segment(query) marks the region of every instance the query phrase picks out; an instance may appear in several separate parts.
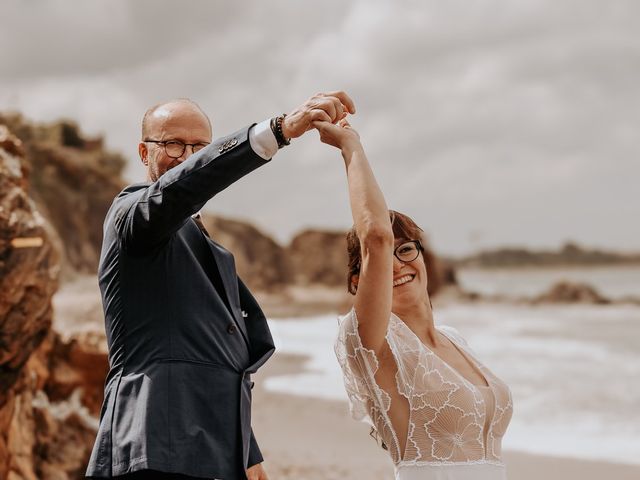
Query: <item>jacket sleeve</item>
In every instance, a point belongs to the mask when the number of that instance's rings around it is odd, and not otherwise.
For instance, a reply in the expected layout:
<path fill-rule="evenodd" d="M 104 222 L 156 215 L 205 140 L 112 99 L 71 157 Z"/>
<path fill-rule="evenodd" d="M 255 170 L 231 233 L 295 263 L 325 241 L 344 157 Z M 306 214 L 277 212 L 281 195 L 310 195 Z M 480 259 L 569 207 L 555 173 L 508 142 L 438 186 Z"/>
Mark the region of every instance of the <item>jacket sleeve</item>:
<path fill-rule="evenodd" d="M 116 200 L 115 223 L 117 233 L 122 246 L 128 250 L 146 250 L 163 244 L 178 230 L 191 215 L 199 211 L 209 199 L 245 175 L 268 162 L 252 151 L 248 135 L 251 125 L 229 136 L 218 139 L 163 175 L 148 187 L 120 197 Z"/>
<path fill-rule="evenodd" d="M 248 468 L 259 463 L 263 462 L 263 457 L 260 450 L 253 432 L 251 429 L 250 443 L 249 447 Z"/>

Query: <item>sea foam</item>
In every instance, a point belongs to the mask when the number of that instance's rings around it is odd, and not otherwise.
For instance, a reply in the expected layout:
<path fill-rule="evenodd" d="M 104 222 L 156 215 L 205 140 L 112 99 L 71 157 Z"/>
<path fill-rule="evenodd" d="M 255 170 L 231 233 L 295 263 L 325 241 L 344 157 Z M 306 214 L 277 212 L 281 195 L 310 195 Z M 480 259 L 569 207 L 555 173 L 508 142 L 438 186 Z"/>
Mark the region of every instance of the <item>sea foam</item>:
<path fill-rule="evenodd" d="M 554 305 L 528 306 L 483 303 L 467 305 L 452 305 L 435 310 L 436 323 L 454 326 L 460 331 L 481 361 L 510 385 L 514 399 L 514 416 L 503 442 L 503 448 L 540 454 L 640 464 L 640 307 L 631 305 L 601 306 L 580 305 L 558 306 Z M 271 390 L 347 402 L 341 372 L 332 350 L 337 331 L 337 315 L 323 315 L 307 319 L 286 319 L 270 321 L 278 352 L 305 355 L 304 372 L 296 375 L 275 376 L 266 379 L 266 388 Z"/>

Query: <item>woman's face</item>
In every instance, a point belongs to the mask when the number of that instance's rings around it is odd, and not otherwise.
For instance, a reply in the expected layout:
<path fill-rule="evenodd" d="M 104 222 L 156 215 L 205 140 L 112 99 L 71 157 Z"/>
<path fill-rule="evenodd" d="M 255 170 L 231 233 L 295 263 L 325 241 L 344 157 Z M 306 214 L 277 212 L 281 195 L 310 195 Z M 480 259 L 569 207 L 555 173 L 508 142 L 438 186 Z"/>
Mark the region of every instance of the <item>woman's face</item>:
<path fill-rule="evenodd" d="M 393 257 L 393 284 L 392 311 L 398 311 L 419 303 L 425 303 L 427 300 L 427 288 L 428 280 L 426 267 L 422 251 L 420 251 L 417 257 L 410 261 L 401 261 L 395 254 Z M 410 248 L 407 239 L 396 239 L 394 248 L 399 257 L 403 257 L 403 250 L 406 246 Z"/>
<path fill-rule="evenodd" d="M 415 244 L 410 246 L 406 243 L 414 241 L 403 238 L 396 238 L 394 244 L 393 265 L 393 276 L 392 311 L 399 311 L 420 303 L 428 303 L 428 297 L 427 291 L 428 279 L 427 271 L 423 253 L 421 249 L 414 259 L 402 261 L 401 258 L 412 258 L 410 250 L 406 250 L 404 246 L 415 248 Z M 359 274 L 354 274 L 351 280 L 356 289 L 359 281 Z"/>

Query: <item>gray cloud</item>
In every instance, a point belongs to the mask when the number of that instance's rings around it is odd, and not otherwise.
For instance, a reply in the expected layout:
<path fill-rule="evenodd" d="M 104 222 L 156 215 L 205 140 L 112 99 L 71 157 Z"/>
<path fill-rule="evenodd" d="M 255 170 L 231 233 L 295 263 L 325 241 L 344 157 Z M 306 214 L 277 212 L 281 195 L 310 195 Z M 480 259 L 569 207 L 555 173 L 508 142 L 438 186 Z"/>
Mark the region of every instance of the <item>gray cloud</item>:
<path fill-rule="evenodd" d="M 0 51 L 0 108 L 18 108 L 34 119 L 77 118 L 87 131 L 106 134 L 108 143 L 131 157 L 130 179 L 143 176 L 135 155 L 141 115 L 149 105 L 166 98 L 191 96 L 212 115 L 215 135 L 227 134 L 243 125 L 291 108 L 316 91 L 339 88 L 351 93 L 358 103 L 357 125 L 390 205 L 410 214 L 427 227 L 437 247 L 446 252 L 462 252 L 478 246 L 502 244 L 554 245 L 571 238 L 588 244 L 632 249 L 638 247 L 640 210 L 634 179 L 640 178 L 636 134 L 640 119 L 640 35 L 634 21 L 640 13 L 638 2 L 567 1 L 399 2 L 323 2 L 322 6 L 304 2 L 106 1 L 105 2 L 34 1 L 11 3 L 0 21 L 0 41 L 13 47 Z M 278 154 L 271 164 L 226 190 L 209 204 L 217 212 L 251 219 L 282 240 L 301 227 L 313 225 L 343 228 L 350 223 L 343 167 L 336 151 L 323 146 L 312 133 Z"/>

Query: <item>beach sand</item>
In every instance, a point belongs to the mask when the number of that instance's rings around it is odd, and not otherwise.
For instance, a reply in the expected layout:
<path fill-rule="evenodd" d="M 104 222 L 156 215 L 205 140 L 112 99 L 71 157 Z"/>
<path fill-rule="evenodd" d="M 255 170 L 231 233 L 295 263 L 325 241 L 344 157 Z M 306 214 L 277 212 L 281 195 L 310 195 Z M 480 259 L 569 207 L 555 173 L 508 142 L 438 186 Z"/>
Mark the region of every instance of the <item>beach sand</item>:
<path fill-rule="evenodd" d="M 269 376 L 300 372 L 305 357 L 276 353 L 254 377 L 253 428 L 264 455 L 266 468 L 272 480 L 363 480 L 393 479 L 393 467 L 387 452 L 381 449 L 369 435 L 369 426 L 351 419 L 346 402 L 324 400 L 270 392 L 262 388 L 263 380 Z M 505 452 L 509 480 L 636 480 L 640 479 L 640 467 L 602 462 L 540 456 L 516 452 Z M 105 331 L 96 276 L 81 276 L 76 281 L 64 284 L 54 299 L 56 311 L 54 327 L 65 336 L 84 331 Z M 266 313 L 271 318 L 311 315 L 331 311 L 344 311 L 345 298 L 331 289 L 301 289 L 290 289 L 284 294 L 258 295 Z"/>
<path fill-rule="evenodd" d="M 261 387 L 265 377 L 299 372 L 304 357 L 276 353 L 254 377 L 255 382 L 253 406 L 253 428 L 265 458 L 265 467 L 272 480 L 330 480 L 334 479 L 349 480 L 361 479 L 380 480 L 393 478 L 393 467 L 387 452 L 381 449 L 369 435 L 369 426 L 350 418 L 346 402 L 324 400 L 270 392 Z M 504 452 L 509 480 L 602 480 L 640 480 L 640 467 L 603 462 L 541 456 L 515 452 Z"/>

